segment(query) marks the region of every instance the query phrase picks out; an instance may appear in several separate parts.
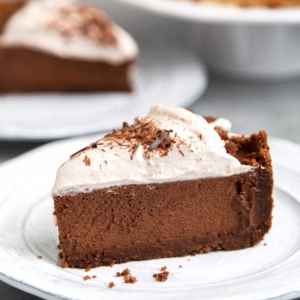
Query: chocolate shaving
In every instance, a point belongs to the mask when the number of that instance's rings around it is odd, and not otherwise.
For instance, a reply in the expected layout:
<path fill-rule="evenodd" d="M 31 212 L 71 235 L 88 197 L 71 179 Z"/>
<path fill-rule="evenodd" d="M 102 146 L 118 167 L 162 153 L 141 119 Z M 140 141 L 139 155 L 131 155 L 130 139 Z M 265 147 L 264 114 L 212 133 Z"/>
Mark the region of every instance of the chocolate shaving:
<path fill-rule="evenodd" d="M 180 154 L 184 157 L 184 154 L 180 149 L 178 150 Z"/>
<path fill-rule="evenodd" d="M 106 135 L 102 141 L 104 141 L 106 145 L 112 147 L 110 143 L 114 143 L 123 148 L 127 148 L 131 158 L 132 160 L 134 156 L 140 145 L 142 147 L 146 158 L 150 158 L 154 153 L 159 153 L 160 157 L 167 155 L 171 147 L 176 141 L 170 137 L 171 130 L 157 130 L 155 123 L 153 121 L 146 118 L 136 118 L 134 125 L 130 126 L 125 122 L 123 124 L 123 128 L 115 133 L 114 131 L 110 134 Z"/>
<path fill-rule="evenodd" d="M 91 148 L 97 148 L 97 144 L 96 143 L 92 143 L 91 146 Z"/>
<path fill-rule="evenodd" d="M 91 277 L 87 275 L 88 276 L 85 276 L 83 277 L 84 281 L 92 279 L 91 278 Z"/>
<path fill-rule="evenodd" d="M 109 289 L 110 288 L 116 287 L 115 286 L 114 282 L 110 282 L 108 285 Z"/>
<path fill-rule="evenodd" d="M 109 45 L 113 45 L 117 43 L 117 39 L 113 31 L 113 25 L 111 21 L 105 13 L 100 10 L 89 5 L 83 4 L 73 4 L 58 8 L 56 13 L 52 20 L 47 23 L 47 27 L 57 31 L 65 37 L 70 38 L 75 36 L 79 36 L 86 37 L 97 43 Z"/>
<path fill-rule="evenodd" d="M 160 157 L 167 156 L 170 150 L 175 144 L 177 148 L 178 146 L 185 143 L 184 141 L 176 140 L 177 133 L 172 137 L 173 130 L 159 129 L 157 128 L 155 123 L 150 118 L 136 118 L 134 124 L 130 126 L 125 121 L 123 124 L 123 128 L 118 131 L 113 130 L 112 133 L 105 135 L 103 139 L 99 140 L 74 154 L 77 155 L 81 152 L 93 148 L 98 148 L 102 151 L 105 152 L 104 148 L 112 149 L 117 146 L 119 148 L 128 150 L 131 159 L 133 159 L 135 154 L 141 146 L 144 153 L 145 157 L 149 159 L 157 153 Z M 183 152 L 180 153 L 184 156 Z M 107 161 L 105 161 L 106 165 Z"/>
<path fill-rule="evenodd" d="M 84 162 L 86 166 L 90 166 L 91 165 L 90 158 L 86 156 L 84 156 L 83 162 Z"/>
<path fill-rule="evenodd" d="M 86 150 L 90 149 L 90 147 L 86 147 L 76 152 L 69 157 L 72 158 L 79 155 L 80 153 Z"/>

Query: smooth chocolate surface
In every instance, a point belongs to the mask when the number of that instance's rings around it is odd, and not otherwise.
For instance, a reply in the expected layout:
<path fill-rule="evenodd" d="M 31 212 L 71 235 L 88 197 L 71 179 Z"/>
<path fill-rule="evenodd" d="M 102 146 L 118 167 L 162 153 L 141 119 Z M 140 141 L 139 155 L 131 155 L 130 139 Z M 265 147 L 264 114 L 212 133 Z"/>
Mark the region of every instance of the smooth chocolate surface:
<path fill-rule="evenodd" d="M 131 91 L 131 85 L 128 74 L 130 68 L 133 63 L 132 61 L 116 66 L 104 62 L 84 61 L 73 59 L 65 59 L 45 53 L 19 47 L 0 47 L 0 93 L 39 92 L 85 92 L 108 91 Z"/>
<path fill-rule="evenodd" d="M 271 227 L 273 201 L 272 197 L 273 181 L 271 162 L 264 131 L 250 137 L 234 138 L 240 153 L 243 152 L 242 160 L 246 163 L 253 159 L 261 164 L 252 171 L 227 177 L 208 178 L 195 180 L 157 184 L 131 185 L 113 187 L 80 194 L 54 197 L 55 209 L 59 230 L 60 247 L 62 251 L 62 266 L 81 268 L 109 265 L 113 260 L 118 263 L 134 260 L 142 260 L 166 257 L 173 257 L 219 250 L 235 250 L 250 247 L 260 242 Z"/>

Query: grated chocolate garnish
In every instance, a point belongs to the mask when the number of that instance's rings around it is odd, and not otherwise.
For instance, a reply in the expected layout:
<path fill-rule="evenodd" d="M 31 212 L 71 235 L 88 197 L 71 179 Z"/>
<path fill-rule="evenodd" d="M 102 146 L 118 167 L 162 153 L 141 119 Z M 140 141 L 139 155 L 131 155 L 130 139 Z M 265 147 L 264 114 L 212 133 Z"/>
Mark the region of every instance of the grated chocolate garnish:
<path fill-rule="evenodd" d="M 37 256 L 38 259 L 42 259 L 42 256 Z"/>
<path fill-rule="evenodd" d="M 123 128 L 116 132 L 113 131 L 111 134 L 106 135 L 102 141 L 107 145 L 105 146 L 112 145 L 109 143 L 115 143 L 120 147 L 124 149 L 128 149 L 131 159 L 133 159 L 134 155 L 138 149 L 139 146 L 143 147 L 144 153 L 146 158 L 150 158 L 153 154 L 158 152 L 161 157 L 168 155 L 169 150 L 174 143 L 176 143 L 174 138 L 169 137 L 172 130 L 157 130 L 155 123 L 153 121 L 146 118 L 136 118 L 134 123 L 131 127 L 124 121 Z"/>
<path fill-rule="evenodd" d="M 92 279 L 91 278 L 91 277 L 87 275 L 88 276 L 85 276 L 83 277 L 84 281 Z"/>
<path fill-rule="evenodd" d="M 116 287 L 115 286 L 114 282 L 110 282 L 108 285 L 109 289 L 110 288 Z"/>
<path fill-rule="evenodd" d="M 76 5 L 72 4 L 67 6 L 57 8 L 55 16 L 48 22 L 46 26 L 51 29 L 55 30 L 67 38 L 78 36 L 86 37 L 97 43 L 108 45 L 113 45 L 117 43 L 117 39 L 113 31 L 112 22 L 107 15 L 103 12 L 89 5 L 83 4 L 78 4 Z"/>
<path fill-rule="evenodd" d="M 83 162 L 84 162 L 86 166 L 90 166 L 91 165 L 90 158 L 88 156 L 84 156 Z"/>
<path fill-rule="evenodd" d="M 166 271 L 167 269 L 167 267 L 165 266 L 163 267 L 161 267 L 160 271 Z"/>
<path fill-rule="evenodd" d="M 180 154 L 184 157 L 184 154 L 180 149 L 178 150 Z"/>
<path fill-rule="evenodd" d="M 97 144 L 95 143 L 93 143 L 89 146 L 91 146 L 91 148 L 97 148 Z"/>
<path fill-rule="evenodd" d="M 128 122 L 124 122 L 122 127 L 119 131 L 113 130 L 112 133 L 108 134 L 88 147 L 84 148 L 73 155 L 72 157 L 79 155 L 86 150 L 90 149 L 97 146 L 98 149 L 105 152 L 104 148 L 108 149 L 112 149 L 117 146 L 122 149 L 127 150 L 131 159 L 132 160 L 137 150 L 142 147 L 145 156 L 148 160 L 157 153 L 160 157 L 167 156 L 169 152 L 176 144 L 177 149 L 182 145 L 186 145 L 186 142 L 177 138 L 177 133 L 173 134 L 173 130 L 159 129 L 151 119 L 147 118 L 135 118 L 135 123 L 129 127 Z M 184 156 L 183 152 L 179 149 L 182 156 Z M 105 161 L 106 165 L 107 161 Z"/>
<path fill-rule="evenodd" d="M 92 147 L 89 146 L 87 147 L 86 147 L 76 152 L 69 157 L 72 158 L 73 158 L 80 155 L 80 154 L 86 150 L 88 150 Z"/>

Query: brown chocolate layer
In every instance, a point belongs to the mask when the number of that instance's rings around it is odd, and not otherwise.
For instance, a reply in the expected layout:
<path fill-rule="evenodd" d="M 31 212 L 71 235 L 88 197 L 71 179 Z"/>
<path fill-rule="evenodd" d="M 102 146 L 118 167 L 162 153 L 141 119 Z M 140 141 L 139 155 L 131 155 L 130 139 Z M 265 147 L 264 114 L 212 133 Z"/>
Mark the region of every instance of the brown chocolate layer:
<path fill-rule="evenodd" d="M 113 259 L 118 263 L 134 260 L 142 260 L 165 257 L 183 256 L 194 253 L 209 252 L 215 250 L 230 250 L 241 249 L 252 246 L 259 242 L 271 226 L 272 195 L 271 175 L 266 170 L 259 168 L 253 172 L 227 177 L 203 179 L 191 181 L 146 185 L 133 185 L 103 189 L 89 193 L 55 198 L 55 208 L 60 234 L 60 244 L 64 260 L 71 267 L 84 268 L 89 265 L 93 267 L 110 264 Z"/>
<path fill-rule="evenodd" d="M 131 91 L 131 83 L 128 75 L 129 69 L 133 63 L 132 61 L 116 66 L 104 62 L 84 61 L 73 59 L 64 59 L 49 54 L 18 47 L 0 47 L 0 93 L 22 92 L 85 92 L 108 91 Z"/>

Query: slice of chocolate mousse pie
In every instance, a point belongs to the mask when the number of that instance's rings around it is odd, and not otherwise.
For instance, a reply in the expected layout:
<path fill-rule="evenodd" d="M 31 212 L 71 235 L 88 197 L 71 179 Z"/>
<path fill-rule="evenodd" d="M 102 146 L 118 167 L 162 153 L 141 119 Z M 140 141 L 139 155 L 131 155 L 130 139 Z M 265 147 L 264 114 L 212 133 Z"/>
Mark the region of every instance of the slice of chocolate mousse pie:
<path fill-rule="evenodd" d="M 0 24 L 0 93 L 53 92 L 87 92 L 110 91 L 129 91 L 133 89 L 132 80 L 133 70 L 138 54 L 138 47 L 132 36 L 111 20 L 105 12 L 88 4 L 79 4 L 69 0 L 22 1 L 0 1 Z"/>
<path fill-rule="evenodd" d="M 62 266 L 80 268 L 95 267 L 131 261 L 183 256 L 219 250 L 236 250 L 254 246 L 261 241 L 271 227 L 273 200 L 272 196 L 273 184 L 273 175 L 267 135 L 264 131 L 247 136 L 238 136 L 230 133 L 231 125 L 229 121 L 221 118 L 202 117 L 188 110 L 181 108 L 173 108 L 162 105 L 153 105 L 147 117 L 137 117 L 132 126 L 125 122 L 121 130 L 115 131 L 74 154 L 59 168 L 52 193 L 59 232 L 59 246 L 62 252 Z"/>

